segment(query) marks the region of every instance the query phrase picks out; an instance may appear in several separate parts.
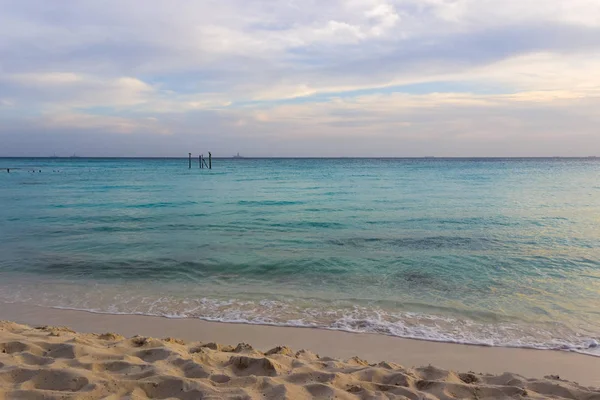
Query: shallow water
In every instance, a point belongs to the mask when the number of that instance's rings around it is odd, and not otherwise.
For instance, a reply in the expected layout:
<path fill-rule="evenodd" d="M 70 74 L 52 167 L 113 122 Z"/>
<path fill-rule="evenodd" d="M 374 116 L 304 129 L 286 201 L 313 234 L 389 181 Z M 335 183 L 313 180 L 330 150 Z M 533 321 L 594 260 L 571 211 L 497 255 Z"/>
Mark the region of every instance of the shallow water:
<path fill-rule="evenodd" d="M 134 313 L 264 324 L 312 326 L 454 342 L 547 348 L 568 348 L 600 356 L 600 192 L 600 159 L 418 160 L 315 159 L 215 160 L 213 170 L 187 169 L 187 159 L 0 159 L 0 300 L 111 313 Z"/>

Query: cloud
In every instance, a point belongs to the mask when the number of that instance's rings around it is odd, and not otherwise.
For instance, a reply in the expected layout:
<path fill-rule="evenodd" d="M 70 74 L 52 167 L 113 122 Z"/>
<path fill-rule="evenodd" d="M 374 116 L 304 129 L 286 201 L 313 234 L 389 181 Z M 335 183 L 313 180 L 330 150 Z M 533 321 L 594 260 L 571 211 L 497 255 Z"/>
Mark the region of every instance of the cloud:
<path fill-rule="evenodd" d="M 257 143 L 281 152 L 285 141 L 302 142 L 322 137 L 332 151 L 337 151 L 334 141 L 346 136 L 344 152 L 365 149 L 365 138 L 377 138 L 387 145 L 380 148 L 368 143 L 368 147 L 382 152 L 407 139 L 435 147 L 450 140 L 479 142 L 479 147 L 464 143 L 464 153 L 484 152 L 485 139 L 494 150 L 510 131 L 525 141 L 541 137 L 572 138 L 573 131 L 582 132 L 573 146 L 583 150 L 597 144 L 592 134 L 598 121 L 593 109 L 598 103 L 600 79 L 600 3 L 594 0 L 528 0 L 351 0 L 270 2 L 266 0 L 202 2 L 147 0 L 142 8 L 138 1 L 62 2 L 0 0 L 0 132 L 4 143 L 23 143 L 17 136 L 39 129 L 56 136 L 58 131 L 85 134 L 97 142 L 125 135 L 130 139 L 165 135 L 189 143 L 201 128 L 218 134 L 213 144 L 225 148 L 228 143 Z M 169 148 L 162 141 L 159 147 L 147 140 L 140 145 L 151 152 Z M 547 140 L 543 151 L 553 154 L 566 148 Z M 314 147 L 296 145 L 298 151 L 314 152 Z"/>
<path fill-rule="evenodd" d="M 163 126 L 158 119 L 154 117 L 138 118 L 137 119 L 111 116 L 92 115 L 79 113 L 77 114 L 54 114 L 45 116 L 36 123 L 46 129 L 65 129 L 78 132 L 93 131 L 105 131 L 122 134 L 142 133 L 153 134 L 169 134 L 173 133 L 167 127 Z"/>
<path fill-rule="evenodd" d="M 65 72 L 50 72 L 46 73 L 36 73 L 0 74 L 0 91 L 9 95 L 21 103 L 26 104 L 30 107 L 38 107 L 43 112 L 60 109 L 74 109 L 98 107 L 128 107 L 143 103 L 154 90 L 151 86 L 135 78 L 125 77 L 103 79 L 99 77 Z"/>
<path fill-rule="evenodd" d="M 74 73 L 63 73 L 52 72 L 48 73 L 26 74 L 15 74 L 9 77 L 8 79 L 25 86 L 60 86 L 78 83 L 82 81 L 82 77 Z"/>

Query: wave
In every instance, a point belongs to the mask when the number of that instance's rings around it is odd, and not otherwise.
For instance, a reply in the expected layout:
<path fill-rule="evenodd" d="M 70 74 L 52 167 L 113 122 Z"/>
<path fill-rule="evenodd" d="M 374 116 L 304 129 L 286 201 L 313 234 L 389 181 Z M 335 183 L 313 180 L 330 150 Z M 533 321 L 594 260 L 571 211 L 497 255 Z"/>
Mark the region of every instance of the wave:
<path fill-rule="evenodd" d="M 136 312 L 112 312 L 94 309 L 86 309 L 71 307 L 52 306 L 47 308 L 82 311 L 98 314 L 115 315 L 138 315 L 179 319 L 192 318 L 212 322 L 270 326 L 321 329 L 354 333 L 380 334 L 407 339 L 456 344 L 490 347 L 521 348 L 526 349 L 575 352 L 600 358 L 600 341 L 595 339 L 588 339 L 578 343 L 562 342 L 548 343 L 520 340 L 507 340 L 506 342 L 474 338 L 454 337 L 450 334 L 420 327 L 414 330 L 409 329 L 404 333 L 405 327 L 396 325 L 375 320 L 363 319 L 354 319 L 349 317 L 338 320 L 329 325 L 323 325 L 298 319 L 280 322 L 274 322 L 269 320 L 221 317 L 195 316 L 191 317 L 186 315 Z M 430 315 L 429 318 L 437 318 Z"/>
<path fill-rule="evenodd" d="M 48 292 L 38 296 L 29 291 L 14 291 L 0 290 L 0 301 L 8 303 L 21 303 L 39 305 L 47 308 L 77 310 L 101 314 L 156 316 L 170 318 L 191 318 L 214 322 L 323 329 L 359 333 L 377 334 L 411 339 L 480 346 L 569 351 L 600 357 L 600 337 L 572 330 L 558 323 L 547 325 L 522 323 L 522 321 L 482 322 L 466 318 L 411 312 L 390 311 L 374 306 L 347 306 L 331 304 L 324 307 L 313 303 L 307 304 L 306 299 L 296 299 L 285 301 L 268 299 L 256 300 L 204 298 L 174 298 L 169 296 L 155 297 L 131 294 L 120 288 L 104 294 L 105 298 L 97 298 L 83 293 L 55 294 L 50 296 Z"/>
<path fill-rule="evenodd" d="M 300 205 L 306 202 L 300 201 L 287 201 L 279 200 L 281 201 L 271 200 L 252 201 L 248 200 L 241 200 L 236 203 L 242 206 L 255 206 L 259 207 L 274 206 L 279 206 Z"/>
<path fill-rule="evenodd" d="M 474 250 L 481 250 L 493 247 L 500 247 L 505 245 L 503 241 L 482 237 L 476 238 L 470 237 L 448 236 L 432 236 L 423 238 L 413 237 L 386 238 L 376 237 L 360 237 L 328 240 L 327 243 L 336 246 L 345 246 L 353 248 L 404 248 L 420 250 L 436 249 L 455 248 Z"/>

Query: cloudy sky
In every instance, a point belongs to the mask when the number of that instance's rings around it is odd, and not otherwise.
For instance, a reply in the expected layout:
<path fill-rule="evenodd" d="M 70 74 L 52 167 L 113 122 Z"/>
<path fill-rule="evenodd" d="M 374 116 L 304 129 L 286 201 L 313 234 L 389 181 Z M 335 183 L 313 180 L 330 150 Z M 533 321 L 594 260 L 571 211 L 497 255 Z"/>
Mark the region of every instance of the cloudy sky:
<path fill-rule="evenodd" d="M 214 155 L 281 156 L 575 156 L 600 155 L 600 1 L 596 0 L 167 0 L 55 0 L 0 0 L 0 156 L 80 155 L 85 156 L 178 156 L 212 150 Z"/>

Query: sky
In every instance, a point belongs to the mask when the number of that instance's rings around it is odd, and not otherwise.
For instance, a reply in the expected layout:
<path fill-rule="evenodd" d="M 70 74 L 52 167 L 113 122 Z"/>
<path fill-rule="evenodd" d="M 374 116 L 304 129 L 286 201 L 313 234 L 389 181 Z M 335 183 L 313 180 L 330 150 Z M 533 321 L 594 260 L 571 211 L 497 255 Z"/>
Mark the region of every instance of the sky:
<path fill-rule="evenodd" d="M 214 156 L 321 156 L 404 157 L 437 156 L 600 156 L 600 1 L 596 0 L 189 0 L 56 0 L 0 0 L 0 156 L 183 156 L 211 151 Z"/>

